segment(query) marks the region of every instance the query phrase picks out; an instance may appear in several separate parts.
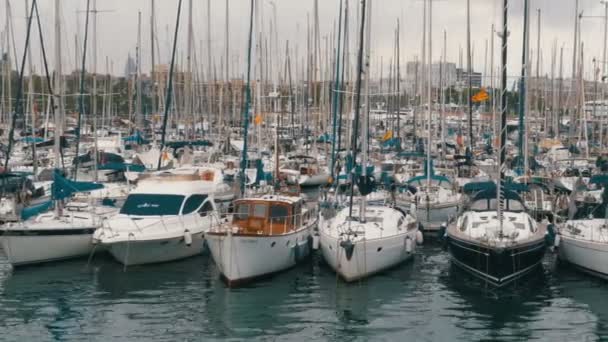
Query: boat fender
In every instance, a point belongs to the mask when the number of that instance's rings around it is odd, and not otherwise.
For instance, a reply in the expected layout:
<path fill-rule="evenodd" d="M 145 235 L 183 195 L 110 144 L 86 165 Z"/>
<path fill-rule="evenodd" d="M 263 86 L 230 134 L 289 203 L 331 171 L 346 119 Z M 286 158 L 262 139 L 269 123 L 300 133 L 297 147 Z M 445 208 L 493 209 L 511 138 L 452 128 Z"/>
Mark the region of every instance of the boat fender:
<path fill-rule="evenodd" d="M 313 235 L 312 237 L 313 241 L 312 242 L 313 250 L 318 250 L 319 248 L 320 239 L 319 235 Z"/>
<path fill-rule="evenodd" d="M 408 236 L 405 241 L 405 249 L 408 254 L 411 254 L 413 250 L 413 243 L 412 239 Z"/>
<path fill-rule="evenodd" d="M 416 233 L 416 242 L 418 245 L 422 245 L 424 241 L 423 235 L 421 231 L 419 230 L 417 230 Z"/>
<path fill-rule="evenodd" d="M 354 252 L 355 245 L 349 240 L 345 240 L 340 242 L 340 246 L 344 249 L 347 260 L 350 261 Z"/>
<path fill-rule="evenodd" d="M 446 237 L 447 233 L 447 222 L 446 224 L 445 222 L 441 224 L 437 233 L 437 237 L 440 241 L 444 241 Z"/>
<path fill-rule="evenodd" d="M 192 242 L 192 236 L 189 230 L 185 230 L 184 235 L 184 239 L 185 243 L 188 247 L 191 246 Z"/>
<path fill-rule="evenodd" d="M 553 224 L 548 224 L 547 226 L 547 230 L 545 236 L 545 241 L 547 245 L 547 246 L 551 247 L 555 246 L 556 235 L 557 235 Z"/>
<path fill-rule="evenodd" d="M 559 246 L 561 241 L 561 237 L 559 234 L 555 236 L 554 245 L 553 245 L 556 250 Z"/>

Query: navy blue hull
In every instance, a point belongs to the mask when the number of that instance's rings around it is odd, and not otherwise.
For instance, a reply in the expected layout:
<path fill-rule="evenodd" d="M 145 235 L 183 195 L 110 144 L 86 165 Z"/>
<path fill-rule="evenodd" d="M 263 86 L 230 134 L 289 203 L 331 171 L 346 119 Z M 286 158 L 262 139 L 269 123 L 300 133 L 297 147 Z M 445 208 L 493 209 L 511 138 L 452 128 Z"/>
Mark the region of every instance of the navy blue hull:
<path fill-rule="evenodd" d="M 540 265 L 546 249 L 546 244 L 543 238 L 532 242 L 507 248 L 498 248 L 484 245 L 476 241 L 468 241 L 450 236 L 448 240 L 448 246 L 454 263 L 461 268 L 475 276 L 493 285 L 498 287 L 506 285 L 526 275 Z"/>

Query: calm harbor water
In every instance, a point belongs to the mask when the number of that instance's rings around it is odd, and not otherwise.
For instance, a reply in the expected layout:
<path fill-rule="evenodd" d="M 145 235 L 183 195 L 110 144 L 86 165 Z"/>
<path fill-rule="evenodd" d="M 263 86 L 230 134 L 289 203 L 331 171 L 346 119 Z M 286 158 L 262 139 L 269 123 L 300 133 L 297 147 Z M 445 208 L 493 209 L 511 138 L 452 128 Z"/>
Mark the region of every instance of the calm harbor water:
<path fill-rule="evenodd" d="M 546 256 L 543 274 L 500 292 L 485 291 L 482 285 L 450 266 L 448 254 L 438 246 L 424 245 L 414 261 L 354 285 L 341 283 L 317 254 L 308 262 L 272 278 L 241 289 L 227 289 L 221 281 L 211 258 L 206 255 L 179 262 L 129 268 L 126 272 L 108 256 L 96 256 L 88 268 L 82 259 L 13 271 L 3 259 L 0 267 L 0 341 L 188 341 L 230 339 L 237 340 L 325 340 L 458 341 L 501 340 L 594 341 L 608 339 L 608 283 L 581 274 L 557 264 L 553 255 Z"/>

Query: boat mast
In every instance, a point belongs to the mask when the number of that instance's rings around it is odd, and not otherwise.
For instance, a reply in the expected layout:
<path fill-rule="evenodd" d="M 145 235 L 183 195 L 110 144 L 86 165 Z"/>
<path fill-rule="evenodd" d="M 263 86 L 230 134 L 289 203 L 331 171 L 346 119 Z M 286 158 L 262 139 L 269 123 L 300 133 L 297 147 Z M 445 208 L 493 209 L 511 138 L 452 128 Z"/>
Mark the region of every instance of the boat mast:
<path fill-rule="evenodd" d="M 182 0 L 179 0 L 178 5 L 175 30 L 174 34 L 171 61 L 169 72 L 169 76 L 167 86 L 167 91 L 164 109 L 163 124 L 162 126 L 161 143 L 159 151 L 159 157 L 157 167 L 158 170 L 160 170 L 164 147 L 165 143 L 167 123 L 170 108 L 173 95 L 173 79 L 175 63 L 176 52 L 177 46 L 177 40 L 179 29 L 180 18 L 182 5 Z"/>
<path fill-rule="evenodd" d="M 468 124 L 469 134 L 468 145 L 469 153 L 472 153 L 473 147 L 473 128 L 472 89 L 472 65 L 471 42 L 470 3 L 470 0 L 467 0 L 467 41 L 466 39 L 467 47 L 467 62 L 468 84 Z"/>
<path fill-rule="evenodd" d="M 432 0 L 428 0 L 428 52 L 427 61 L 428 65 L 427 96 L 428 100 L 427 137 L 428 144 L 427 147 L 427 156 L 426 160 L 427 166 L 427 186 L 430 187 L 431 183 L 431 158 L 432 136 L 432 67 Z"/>
<path fill-rule="evenodd" d="M 366 17 L 367 23 L 361 25 L 366 25 L 366 36 L 364 41 L 362 42 L 365 46 L 365 71 L 365 109 L 363 117 L 363 122 L 361 134 L 361 147 L 362 153 L 361 164 L 363 184 L 367 186 L 367 175 L 368 153 L 369 127 L 370 105 L 371 107 L 370 98 L 371 58 L 371 31 L 372 9 L 372 0 L 368 0 Z M 365 222 L 366 200 L 365 194 L 362 193 L 360 213 L 360 222 Z M 364 5 L 364 11 L 366 10 Z"/>
<path fill-rule="evenodd" d="M 446 78 L 447 78 L 447 60 L 447 32 L 448 31 L 444 30 L 443 51 L 443 62 L 440 66 L 441 70 L 441 79 L 439 87 L 440 91 L 441 106 L 440 121 L 441 126 L 440 130 L 442 146 L 442 159 L 445 160 L 446 149 L 445 126 L 445 94 L 447 82 Z"/>
<path fill-rule="evenodd" d="M 84 36 L 83 51 L 80 75 L 79 97 L 78 106 L 79 107 L 78 114 L 76 132 L 76 144 L 75 149 L 76 157 L 74 165 L 74 178 L 76 181 L 78 174 L 78 160 L 81 131 L 82 117 L 84 114 L 85 109 L 84 98 L 84 92 L 86 73 L 86 60 L 87 52 L 88 30 L 89 26 L 90 4 L 91 0 L 87 0 L 86 7 L 85 31 Z"/>
<path fill-rule="evenodd" d="M 33 84 L 34 76 L 33 78 L 34 71 L 31 50 L 29 43 L 27 47 L 28 63 L 29 72 L 28 91 L 28 101 L 27 101 L 29 109 L 26 112 L 25 118 L 26 118 L 25 122 L 27 123 L 27 113 L 30 113 L 31 117 L 32 138 L 32 149 L 33 171 L 33 179 L 37 181 L 38 165 L 36 145 L 36 130 L 37 132 L 36 121 L 34 99 L 34 82 Z M 33 12 L 33 7 L 31 12 L 29 6 L 29 1 L 26 0 L 25 3 L 26 16 L 29 22 L 29 17 L 34 15 Z"/>
<path fill-rule="evenodd" d="M 361 110 L 361 98 L 362 76 L 364 66 L 363 63 L 363 48 L 365 27 L 366 7 L 366 0 L 361 0 L 362 5 L 359 38 L 359 45 L 357 61 L 356 83 L 355 98 L 355 106 L 354 108 L 355 112 L 353 134 L 351 145 L 351 151 L 353 163 L 353 167 L 350 171 L 351 175 L 350 179 L 351 183 L 351 193 L 349 205 L 349 217 L 352 219 L 354 191 L 354 186 L 356 179 L 356 165 L 357 143 L 357 137 L 359 129 L 359 118 Z M 366 169 L 364 164 L 362 168 Z"/>
<path fill-rule="evenodd" d="M 94 174 L 94 181 L 97 182 L 98 180 L 98 144 L 97 121 L 97 15 L 98 11 L 96 5 L 96 0 L 92 0 L 92 27 L 93 31 L 92 34 L 93 46 L 92 53 L 93 65 L 92 70 L 93 74 L 92 99 L 92 111 L 91 115 L 92 123 L 92 133 L 94 140 L 93 166 Z"/>
<path fill-rule="evenodd" d="M 338 103 L 340 96 L 339 92 L 340 86 L 340 61 L 342 30 L 342 14 L 343 0 L 340 0 L 339 6 L 339 10 L 338 33 L 336 54 L 335 65 L 335 75 L 333 88 L 332 123 L 332 135 L 331 158 L 330 173 L 332 181 L 335 177 L 334 173 L 336 156 L 336 143 L 338 107 Z"/>
<path fill-rule="evenodd" d="M 524 121 L 527 117 L 528 112 L 526 112 L 528 101 L 527 96 L 527 87 L 529 56 L 529 0 L 524 0 L 524 18 L 523 39 L 522 60 L 521 75 L 519 89 L 519 111 L 518 138 L 519 158 L 517 168 L 520 174 L 523 170 L 524 175 L 527 171 L 527 151 L 526 136 L 527 126 Z"/>
<path fill-rule="evenodd" d="M 193 16 L 193 1 L 189 0 L 188 5 L 189 7 L 188 16 L 187 47 L 186 64 L 187 69 L 185 77 L 185 111 L 185 117 L 190 118 L 190 117 L 194 118 L 193 110 L 192 81 L 192 60 L 193 38 L 193 22 L 192 24 Z M 191 131 L 189 132 L 194 132 L 194 127 L 190 127 L 186 126 L 185 128 L 186 132 Z M 192 135 L 186 134 L 186 139 L 194 137 Z M 194 119 L 191 124 L 194 125 Z"/>
<path fill-rule="evenodd" d="M 251 96 L 251 56 L 253 33 L 254 12 L 255 6 L 255 0 L 251 0 L 250 5 L 250 18 L 249 31 L 247 55 L 247 68 L 245 94 L 245 104 L 243 114 L 243 146 L 241 162 L 240 189 L 242 197 L 245 192 L 245 176 L 246 178 L 245 170 L 247 166 L 247 152 L 248 138 L 249 116 Z"/>
<path fill-rule="evenodd" d="M 501 55 L 501 110 L 500 133 L 500 139 L 499 158 L 498 162 L 499 168 L 499 178 L 497 181 L 497 202 L 498 200 L 497 213 L 499 218 L 501 235 L 503 230 L 503 218 L 502 211 L 503 209 L 502 184 L 504 178 L 503 165 L 505 158 L 505 149 L 507 136 L 506 133 L 507 105 L 507 60 L 508 56 L 507 52 L 508 44 L 508 0 L 503 0 L 503 25 L 501 35 L 502 44 Z"/>

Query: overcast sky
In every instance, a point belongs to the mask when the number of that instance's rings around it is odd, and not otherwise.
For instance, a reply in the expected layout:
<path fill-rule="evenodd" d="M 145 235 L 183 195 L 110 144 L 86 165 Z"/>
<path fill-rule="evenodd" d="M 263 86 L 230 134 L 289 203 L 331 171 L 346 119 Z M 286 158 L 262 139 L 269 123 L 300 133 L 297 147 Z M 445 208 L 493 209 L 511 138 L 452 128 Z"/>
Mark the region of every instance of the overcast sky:
<path fill-rule="evenodd" d="M 134 56 L 137 37 L 137 13 L 142 11 L 143 71 L 150 70 L 150 0 L 97 0 L 97 7 L 100 12 L 98 16 L 98 65 L 100 73 L 104 71 L 106 55 L 114 64 L 113 74 L 122 74 L 128 53 Z M 372 27 L 373 68 L 379 71 L 380 55 L 384 58 L 386 68 L 391 54 L 397 19 L 401 22 L 401 50 L 403 62 L 413 60 L 415 55 L 420 55 L 422 27 L 423 0 L 374 0 Z M 531 48 L 535 57 L 537 32 L 536 9 L 541 9 L 541 49 L 544 62 L 541 67 L 542 73 L 551 73 L 551 51 L 555 38 L 559 47 L 564 46 L 564 74 L 571 75 L 575 0 L 530 0 L 532 12 L 531 23 Z M 448 59 L 457 63 L 460 49 L 466 47 L 466 0 L 434 0 L 433 5 L 433 59 L 438 60 L 442 49 L 442 32 L 446 29 L 448 38 L 447 49 Z M 283 54 L 286 39 L 302 59 L 306 46 L 306 27 L 307 13 L 311 14 L 312 21 L 313 0 L 274 0 L 277 11 L 280 52 Z M 474 51 L 474 68 L 478 71 L 485 71 L 484 56 L 485 45 L 490 38 L 492 25 L 501 26 L 500 11 L 503 0 L 471 0 L 471 16 Z M 61 0 L 64 43 L 63 59 L 64 69 L 71 70 L 75 67 L 75 36 L 77 31 L 82 45 L 84 13 L 76 13 L 85 9 L 86 0 Z M 243 71 L 250 0 L 230 0 L 230 54 Z M 160 45 L 160 63 L 169 63 L 171 41 L 174 29 L 178 0 L 156 0 L 158 38 Z M 523 0 L 510 0 L 509 25 L 511 33 L 509 41 L 509 75 L 517 75 L 521 64 L 523 17 Z M 592 57 L 602 58 L 603 18 L 583 18 L 581 36 L 585 46 L 586 71 L 590 74 Z M 211 49 L 217 64 L 223 54 L 225 41 L 224 29 L 226 0 L 211 0 Z M 205 54 L 202 59 L 198 56 L 198 63 L 206 69 L 207 11 L 207 0 L 193 0 L 193 19 L 197 55 Z M 338 17 L 339 0 L 319 0 L 319 16 L 321 36 L 329 36 Z M 26 33 L 25 0 L 11 0 L 18 57 L 21 58 Z M 52 62 L 54 37 L 53 30 L 54 0 L 38 0 L 46 45 Z M 599 0 L 580 0 L 580 10 L 586 16 L 604 16 L 604 8 Z M 186 50 L 188 0 L 184 0 L 179 35 L 180 54 Z M 39 40 L 35 29 L 32 44 L 35 68 L 40 71 Z M 262 4 L 267 31 L 273 14 L 272 1 L 264 0 Z M 6 23 L 4 2 L 0 6 L 0 24 L 3 32 Z M 495 38 L 495 65 L 499 64 L 499 39 Z M 349 0 L 353 22 L 357 0 Z"/>

